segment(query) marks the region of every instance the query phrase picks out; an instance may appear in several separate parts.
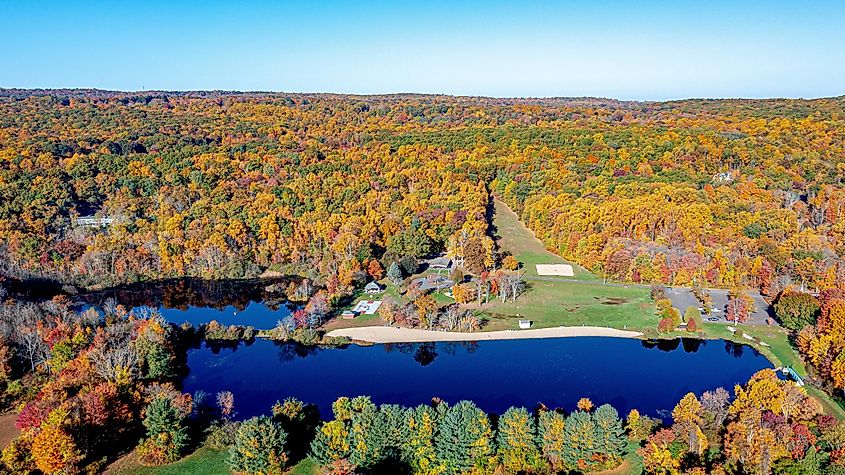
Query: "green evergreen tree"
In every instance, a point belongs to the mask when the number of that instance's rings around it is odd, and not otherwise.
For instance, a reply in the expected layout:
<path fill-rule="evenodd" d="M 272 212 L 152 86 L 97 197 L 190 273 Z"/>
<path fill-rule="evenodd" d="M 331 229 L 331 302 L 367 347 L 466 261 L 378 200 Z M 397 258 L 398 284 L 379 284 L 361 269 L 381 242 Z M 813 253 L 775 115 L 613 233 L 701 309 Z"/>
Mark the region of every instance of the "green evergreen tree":
<path fill-rule="evenodd" d="M 538 433 L 538 445 L 543 455 L 550 465 L 553 471 L 558 472 L 564 470 L 563 455 L 565 444 L 565 417 L 560 413 L 552 411 L 544 411 L 539 414 Z"/>
<path fill-rule="evenodd" d="M 506 472 L 511 473 L 527 472 L 532 473 L 540 470 L 543 465 L 539 449 L 536 444 L 537 434 L 534 418 L 525 408 L 515 408 L 511 407 L 503 414 L 499 420 L 497 436 L 497 441 L 499 462 Z"/>
<path fill-rule="evenodd" d="M 595 423 L 590 414 L 582 411 L 577 411 L 567 416 L 564 432 L 564 440 L 563 457 L 565 467 L 570 470 L 583 470 L 589 467 L 592 455 L 597 452 L 596 428 Z"/>
<path fill-rule="evenodd" d="M 173 365 L 173 356 L 161 343 L 152 343 L 146 358 L 147 362 L 147 377 L 151 379 L 162 379 L 169 378 L 174 376 Z"/>
<path fill-rule="evenodd" d="M 350 460 L 356 467 L 367 468 L 371 467 L 380 461 L 377 451 L 378 447 L 372 447 L 371 442 L 370 435 L 376 422 L 378 411 L 374 405 L 359 406 L 360 411 L 353 412 L 350 428 L 350 450 L 351 448 Z"/>
<path fill-rule="evenodd" d="M 620 418 L 617 410 L 608 404 L 604 404 L 597 409 L 592 416 L 596 429 L 597 452 L 614 457 L 619 457 L 623 456 L 627 443 L 627 438 L 625 432 L 623 423 Z"/>
<path fill-rule="evenodd" d="M 366 442 L 371 454 L 372 463 L 375 464 L 387 461 L 392 462 L 399 462 L 402 458 L 402 446 L 407 440 L 409 432 L 404 422 L 406 409 L 397 405 L 381 405 L 377 413 L 370 430 L 366 435 Z"/>
<path fill-rule="evenodd" d="M 439 433 L 435 441 L 435 449 L 439 462 L 443 464 L 447 474 L 458 474 L 474 468 L 484 471 L 488 469 L 494 460 L 494 442 L 489 419 L 486 414 L 477 407 L 470 401 L 461 401 L 447 410 L 439 426 Z"/>
<path fill-rule="evenodd" d="M 394 260 L 388 268 L 386 275 L 393 284 L 397 286 L 401 284 L 403 279 L 403 275 L 401 270 L 398 264 Z"/>
<path fill-rule="evenodd" d="M 437 429 L 438 421 L 440 414 L 430 406 L 422 405 L 405 412 L 405 424 L 407 435 L 402 446 L 404 453 L 403 459 L 407 461 L 411 468 L 413 473 L 421 475 L 436 474 L 442 473 L 434 447 L 434 439 Z"/>
<path fill-rule="evenodd" d="M 336 461 L 350 457 L 350 441 L 348 423 L 340 420 L 332 420 L 321 425 L 317 430 L 310 444 L 310 451 L 309 456 L 319 464 L 324 467 Z"/>
<path fill-rule="evenodd" d="M 147 433 L 147 439 L 140 444 L 150 450 L 152 445 L 158 447 L 158 451 L 153 449 L 150 452 L 163 454 L 163 457 L 156 455 L 156 463 L 168 463 L 178 460 L 188 443 L 189 438 L 187 430 L 184 424 L 184 418 L 178 409 L 174 407 L 170 399 L 165 397 L 157 397 L 146 408 L 143 423 Z"/>
<path fill-rule="evenodd" d="M 228 464 L 234 472 L 268 475 L 275 474 L 281 474 L 288 458 L 285 449 L 287 435 L 279 423 L 266 416 L 257 416 L 243 422 L 238 429 L 235 436 L 235 444 L 229 450 Z"/>

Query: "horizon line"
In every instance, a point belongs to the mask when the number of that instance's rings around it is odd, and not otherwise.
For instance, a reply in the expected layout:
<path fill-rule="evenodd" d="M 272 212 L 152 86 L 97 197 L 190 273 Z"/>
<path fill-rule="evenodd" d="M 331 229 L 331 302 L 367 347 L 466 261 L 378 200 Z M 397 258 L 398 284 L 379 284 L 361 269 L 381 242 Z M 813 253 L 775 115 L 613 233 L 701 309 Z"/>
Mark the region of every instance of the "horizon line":
<path fill-rule="evenodd" d="M 440 92 L 388 92 L 366 93 L 326 91 L 302 91 L 215 89 L 114 89 L 95 87 L 12 87 L 0 86 L 0 94 L 8 91 L 21 92 L 43 92 L 47 93 L 59 91 L 76 92 L 92 92 L 129 94 L 152 93 L 207 93 L 230 94 L 258 94 L 321 95 L 370 97 L 403 96 L 445 97 L 483 99 L 514 100 L 562 100 L 587 99 L 634 103 L 651 103 L 678 102 L 696 100 L 728 101 L 757 100 L 785 100 L 812 101 L 845 98 L 845 91 L 841 94 L 808 97 L 798 96 L 774 96 L 760 97 L 738 96 L 686 96 L 668 99 L 623 99 L 607 96 L 576 95 L 572 96 L 555 95 L 551 96 L 501 96 L 477 94 L 456 94 Z"/>

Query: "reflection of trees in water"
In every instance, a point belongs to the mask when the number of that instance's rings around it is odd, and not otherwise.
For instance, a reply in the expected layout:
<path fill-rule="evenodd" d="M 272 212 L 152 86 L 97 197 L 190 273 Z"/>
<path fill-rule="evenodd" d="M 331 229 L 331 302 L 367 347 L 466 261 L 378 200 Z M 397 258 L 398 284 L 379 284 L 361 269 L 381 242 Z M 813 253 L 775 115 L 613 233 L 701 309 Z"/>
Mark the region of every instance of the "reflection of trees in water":
<path fill-rule="evenodd" d="M 274 341 L 273 344 L 278 348 L 278 357 L 280 362 L 288 362 L 296 359 L 305 358 L 312 355 L 315 355 L 322 349 L 317 346 L 308 346 L 293 342 L 282 342 Z"/>
<path fill-rule="evenodd" d="M 408 355 L 412 355 L 416 350 L 417 344 L 413 343 L 389 343 L 382 345 L 385 352 L 389 353 L 393 351 L 397 351 L 402 354 Z"/>
<path fill-rule="evenodd" d="M 678 350 L 678 348 L 682 346 L 685 353 L 696 353 L 706 342 L 700 339 L 688 338 L 681 338 L 677 339 L 641 340 L 642 347 L 648 349 L 657 349 L 666 352 L 672 352 Z"/>
<path fill-rule="evenodd" d="M 683 349 L 687 353 L 696 353 L 701 347 L 707 343 L 703 340 L 695 338 L 683 338 L 681 340 Z"/>
<path fill-rule="evenodd" d="M 681 345 L 685 353 L 697 353 L 704 345 L 706 347 L 707 341 L 693 338 L 679 338 L 681 339 L 661 340 L 641 340 L 642 347 L 648 349 L 652 349 L 656 348 L 662 351 L 669 352 L 677 350 Z M 728 340 L 724 340 L 725 352 L 737 358 L 742 358 L 747 347 L 746 345 Z M 755 353 L 755 349 L 751 348 Z"/>
<path fill-rule="evenodd" d="M 205 346 L 215 355 L 219 355 L 223 350 L 230 350 L 234 351 L 238 349 L 240 342 L 239 340 L 212 340 L 205 342 Z"/>
<path fill-rule="evenodd" d="M 744 353 L 745 345 L 737 343 L 727 340 L 725 340 L 725 351 L 730 354 L 736 358 L 741 358 Z"/>
<path fill-rule="evenodd" d="M 127 307 L 150 306 L 185 310 L 189 307 L 207 307 L 221 310 L 231 306 L 242 312 L 251 302 L 261 302 L 272 310 L 276 310 L 284 303 L 283 296 L 266 291 L 267 287 L 273 285 L 283 289 L 290 279 L 221 281 L 185 278 L 133 284 L 114 288 L 109 290 L 80 295 L 81 299 L 91 305 L 101 306 L 109 297 Z"/>
<path fill-rule="evenodd" d="M 430 364 L 435 358 L 442 353 L 453 357 L 461 347 L 467 354 L 473 354 L 479 347 L 478 342 L 426 342 L 424 343 L 389 343 L 381 345 L 385 352 L 389 353 L 395 351 L 405 355 L 412 355 L 417 362 L 423 366 Z"/>
<path fill-rule="evenodd" d="M 438 355 L 436 344 L 432 342 L 425 343 L 419 344 L 417 349 L 414 355 L 414 360 L 418 362 L 422 366 L 426 366 L 430 364 L 435 360 Z"/>

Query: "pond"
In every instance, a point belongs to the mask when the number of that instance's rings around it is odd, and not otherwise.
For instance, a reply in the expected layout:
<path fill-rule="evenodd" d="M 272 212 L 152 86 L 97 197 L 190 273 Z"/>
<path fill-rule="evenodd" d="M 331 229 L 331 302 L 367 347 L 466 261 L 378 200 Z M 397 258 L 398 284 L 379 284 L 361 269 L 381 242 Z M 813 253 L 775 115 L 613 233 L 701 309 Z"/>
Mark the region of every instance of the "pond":
<path fill-rule="evenodd" d="M 251 326 L 257 329 L 270 329 L 275 327 L 278 321 L 291 314 L 292 305 L 285 300 L 284 289 L 291 279 L 229 281 L 212 281 L 197 279 L 175 279 L 150 283 L 135 284 L 77 296 L 81 304 L 101 309 L 111 304 L 121 304 L 130 309 L 145 306 L 158 309 L 166 320 L 175 324 L 190 323 L 195 326 L 215 320 L 220 324 Z"/>
<path fill-rule="evenodd" d="M 353 345 L 345 348 L 308 348 L 293 344 L 261 340 L 231 348 L 215 348 L 205 345 L 188 351 L 189 373 L 184 381 L 184 390 L 192 393 L 201 389 L 212 396 L 222 390 L 233 391 L 239 418 L 268 413 L 275 401 L 291 396 L 317 405 L 323 417 L 331 417 L 331 402 L 341 396 L 370 395 L 375 403 L 396 403 L 408 406 L 431 402 L 434 396 L 453 403 L 466 398 L 472 400 L 488 412 L 500 413 L 512 406 L 534 407 L 539 403 L 572 411 L 579 397 L 589 397 L 596 404 L 610 403 L 624 415 L 634 407 L 646 414 L 665 417 L 683 395 L 691 391 L 697 394 L 721 386 L 732 392 L 734 384 L 746 382 L 755 371 L 772 366 L 770 362 L 751 347 L 721 340 L 706 341 L 689 339 L 653 342 L 626 338 L 579 338 L 489 341 L 474 343 L 436 343 L 360 346 Z"/>

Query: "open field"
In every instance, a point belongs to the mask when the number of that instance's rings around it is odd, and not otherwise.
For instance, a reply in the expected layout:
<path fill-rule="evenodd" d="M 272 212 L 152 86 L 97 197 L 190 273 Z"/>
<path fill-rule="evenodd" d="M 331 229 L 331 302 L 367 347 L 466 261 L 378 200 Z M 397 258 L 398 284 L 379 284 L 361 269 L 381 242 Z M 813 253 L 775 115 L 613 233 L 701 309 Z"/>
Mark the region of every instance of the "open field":
<path fill-rule="evenodd" d="M 529 276 L 537 276 L 536 264 L 569 264 L 573 267 L 574 276 L 567 279 L 588 280 L 599 280 L 599 278 L 582 267 L 548 251 L 542 243 L 535 237 L 534 233 L 521 222 L 515 212 L 508 207 L 505 203 L 496 198 L 494 202 L 495 212 L 493 223 L 500 248 L 511 253 L 522 265 L 522 270 Z"/>
<path fill-rule="evenodd" d="M 157 467 L 145 467 L 138 464 L 133 453 L 117 461 L 108 468 L 105 473 L 112 475 L 226 475 L 232 474 L 226 462 L 227 452 L 214 450 L 205 447 L 201 447 L 191 454 L 173 464 Z M 319 474 L 318 468 L 314 462 L 307 458 L 287 470 L 284 475 L 315 475 Z"/>
<path fill-rule="evenodd" d="M 641 286 L 604 285 L 600 279 L 583 268 L 548 251 L 529 229 L 519 220 L 517 215 L 502 201 L 495 199 L 494 227 L 500 248 L 514 255 L 521 264 L 526 276 L 528 288 L 515 302 L 492 301 L 483 307 L 482 312 L 490 319 L 485 329 L 491 331 L 517 328 L 517 319 L 524 318 L 533 320 L 535 328 L 566 326 L 595 326 L 638 331 L 655 328 L 657 323 L 649 290 Z M 574 272 L 574 277 L 541 277 L 537 275 L 536 264 L 571 264 Z"/>
<path fill-rule="evenodd" d="M 190 474 L 227 475 L 231 473 L 225 461 L 227 455 L 227 451 L 217 451 L 202 446 L 194 452 L 175 463 L 158 467 L 146 467 L 139 464 L 133 452 L 122 458 L 109 466 L 105 473 L 113 475 L 173 475 Z"/>
<path fill-rule="evenodd" d="M 513 302 L 491 301 L 483 310 L 489 320 L 485 330 L 516 329 L 518 319 L 525 318 L 533 320 L 535 328 L 566 326 L 596 326 L 639 331 L 656 328 L 657 320 L 654 314 L 654 307 L 647 289 L 636 287 L 607 286 L 600 283 L 590 284 L 579 284 L 551 281 L 530 281 L 526 292 Z"/>

